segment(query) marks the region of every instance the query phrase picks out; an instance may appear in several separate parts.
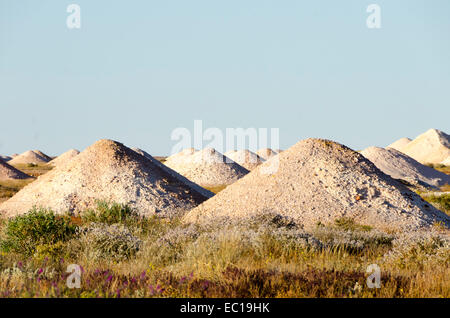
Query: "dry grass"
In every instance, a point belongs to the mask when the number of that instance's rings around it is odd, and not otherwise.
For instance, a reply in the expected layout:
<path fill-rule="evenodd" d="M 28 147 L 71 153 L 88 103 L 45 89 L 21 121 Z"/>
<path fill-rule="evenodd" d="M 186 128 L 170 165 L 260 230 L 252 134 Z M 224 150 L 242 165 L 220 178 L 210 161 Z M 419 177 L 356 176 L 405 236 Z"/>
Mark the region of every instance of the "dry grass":
<path fill-rule="evenodd" d="M 46 164 L 17 164 L 13 166 L 19 170 L 29 175 L 34 177 L 38 177 L 46 173 L 54 168 L 53 166 Z"/>
<path fill-rule="evenodd" d="M 228 186 L 226 185 L 219 185 L 221 186 L 210 187 L 206 187 L 204 188 L 214 193 L 215 194 L 216 194 L 223 190 Z"/>
<path fill-rule="evenodd" d="M 115 205 L 109 209 L 103 204 L 100 213 L 91 213 L 88 217 L 75 219 L 81 233 L 67 241 L 62 241 L 49 245 L 36 243 L 36 251 L 31 257 L 4 250 L 0 253 L 0 297 L 362 297 L 450 297 L 450 243 L 435 233 L 410 238 L 400 233 L 399 238 L 344 220 L 331 227 L 319 226 L 315 231 L 305 232 L 293 223 L 270 215 L 234 224 L 220 223 L 204 227 L 183 224 L 176 220 L 169 221 L 156 218 L 142 219 L 125 208 Z M 80 264 L 83 268 L 81 289 L 70 289 L 66 286 L 67 264 Z M 382 274 L 380 289 L 371 289 L 366 286 L 366 267 L 371 264 L 379 264 Z M 0 241 L 7 240 L 5 229 L 8 223 L 2 222 Z M 21 230 L 20 237 L 25 239 L 25 233 Z M 101 220 L 108 223 L 99 226 Z M 107 225 L 114 222 L 122 225 Z"/>

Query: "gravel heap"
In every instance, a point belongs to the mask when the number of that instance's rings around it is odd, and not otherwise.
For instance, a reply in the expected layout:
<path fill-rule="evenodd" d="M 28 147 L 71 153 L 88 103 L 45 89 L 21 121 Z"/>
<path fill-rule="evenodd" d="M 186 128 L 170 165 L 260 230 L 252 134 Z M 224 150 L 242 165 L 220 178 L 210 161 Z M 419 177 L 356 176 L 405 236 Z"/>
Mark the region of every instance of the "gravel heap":
<path fill-rule="evenodd" d="M 25 213 L 34 206 L 50 208 L 59 213 L 67 211 L 76 213 L 95 206 L 97 200 L 104 200 L 128 204 L 140 214 L 145 215 L 156 214 L 165 217 L 169 217 L 183 213 L 201 203 L 208 198 L 188 186 L 179 182 L 171 175 L 147 159 L 120 143 L 109 140 L 100 140 L 75 157 L 66 164 L 55 168 L 25 187 L 9 200 L 0 205 L 0 213 L 9 216 Z"/>
<path fill-rule="evenodd" d="M 179 152 L 167 157 L 165 163 L 169 163 L 176 164 L 177 162 L 181 162 L 185 160 L 188 157 L 194 154 L 194 153 L 198 151 L 194 148 L 186 148 Z"/>
<path fill-rule="evenodd" d="M 264 159 L 265 160 L 267 160 L 277 155 L 278 153 L 275 151 L 269 148 L 262 148 L 257 151 L 257 155 Z"/>
<path fill-rule="evenodd" d="M 399 151 L 401 151 L 403 147 L 404 147 L 412 141 L 410 138 L 407 138 L 405 137 L 398 140 L 386 147 L 387 148 L 391 148 L 395 149 Z"/>
<path fill-rule="evenodd" d="M 305 228 L 314 228 L 320 223 L 329 224 L 342 217 L 351 218 L 357 223 L 371 226 L 383 230 L 392 230 L 413 231 L 418 229 L 431 227 L 435 221 L 442 221 L 445 226 L 450 227 L 450 217 L 426 203 L 422 199 L 399 182 L 386 175 L 360 154 L 342 145 L 331 141 L 319 139 L 308 139 L 299 142 L 276 157 L 269 160 L 235 183 L 229 186 L 184 216 L 184 222 L 208 223 L 220 219 L 234 220 L 241 218 L 249 218 L 268 213 L 275 214 L 289 218 Z M 279 160 L 278 170 L 273 175 L 261 172 L 275 160 Z"/>
<path fill-rule="evenodd" d="M 361 154 L 377 166 L 380 170 L 394 178 L 407 181 L 415 185 L 419 185 L 436 187 L 440 187 L 446 184 L 450 184 L 450 176 L 427 166 L 423 165 L 412 158 L 395 149 L 391 148 L 386 149 L 377 147 L 369 147 L 361 152 Z"/>
<path fill-rule="evenodd" d="M 450 136 L 443 132 L 435 129 L 431 129 L 426 132 L 420 135 L 408 144 L 401 149 L 401 151 L 409 156 L 422 163 L 440 163 L 444 160 L 450 156 Z"/>
<path fill-rule="evenodd" d="M 137 148 L 130 148 L 159 167 L 171 175 L 179 182 L 185 184 L 189 186 L 207 198 L 211 198 L 215 194 L 203 188 L 197 184 L 189 180 L 177 172 L 171 169 L 167 166 L 156 159 L 144 150 Z"/>
<path fill-rule="evenodd" d="M 447 159 L 446 159 L 440 163 L 447 166 L 450 166 L 450 155 L 448 158 L 447 156 Z"/>
<path fill-rule="evenodd" d="M 245 149 L 243 150 L 234 150 L 226 152 L 224 155 L 228 158 L 237 163 L 245 168 L 250 171 L 254 169 L 265 161 L 265 160 L 249 150 Z"/>
<path fill-rule="evenodd" d="M 40 156 L 48 160 L 49 161 L 51 161 L 53 158 L 47 155 L 41 151 L 39 150 L 33 150 L 33 152 L 34 152 Z"/>
<path fill-rule="evenodd" d="M 224 155 L 212 148 L 205 148 L 204 150 L 198 151 L 191 155 L 186 156 L 181 159 L 165 161 L 165 164 L 172 169 L 176 171 L 188 179 L 204 187 L 213 187 L 232 184 L 233 183 L 248 173 L 249 171 L 235 162 L 224 156 Z"/>
<path fill-rule="evenodd" d="M 54 166 L 58 166 L 66 163 L 72 159 L 80 153 L 81 152 L 75 149 L 70 149 L 70 150 L 62 154 L 56 158 L 50 161 L 48 164 Z"/>
<path fill-rule="evenodd" d="M 32 178 L 32 177 L 18 170 L 7 163 L 0 159 L 0 179 L 1 181 L 10 180 L 15 180 Z"/>
<path fill-rule="evenodd" d="M 29 150 L 15 157 L 7 163 L 11 164 L 9 165 L 22 164 L 33 164 L 46 163 L 50 161 L 49 157 L 44 155 L 44 156 L 37 152 L 32 150 Z"/>

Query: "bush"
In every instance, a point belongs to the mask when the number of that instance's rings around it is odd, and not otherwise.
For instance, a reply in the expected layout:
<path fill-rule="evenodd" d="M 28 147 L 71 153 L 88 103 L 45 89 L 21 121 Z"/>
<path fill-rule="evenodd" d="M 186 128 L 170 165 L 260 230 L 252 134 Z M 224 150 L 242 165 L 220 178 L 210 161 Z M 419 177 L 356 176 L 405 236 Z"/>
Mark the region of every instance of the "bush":
<path fill-rule="evenodd" d="M 88 210 L 82 214 L 82 220 L 86 222 L 110 224 L 123 223 L 127 224 L 131 223 L 135 223 L 139 218 L 138 214 L 136 213 L 127 205 L 116 203 L 112 203 L 104 201 L 98 201 L 97 206 L 95 210 Z"/>
<path fill-rule="evenodd" d="M 69 216 L 57 216 L 52 210 L 38 209 L 33 209 L 26 214 L 14 217 L 8 221 L 4 230 L 4 235 L 5 239 L 1 242 L 0 248 L 7 252 L 11 251 L 28 255 L 32 255 L 35 251 L 38 245 L 53 244 L 66 241 L 70 239 L 75 234 L 76 226 L 72 224 Z"/>
<path fill-rule="evenodd" d="M 129 258 L 135 255 L 140 250 L 142 243 L 140 239 L 132 235 L 128 229 L 122 225 L 109 225 L 98 223 L 94 223 L 89 226 L 79 229 L 81 241 L 84 242 L 87 249 L 91 256 L 96 259 L 113 258 L 111 259 L 121 260 Z"/>

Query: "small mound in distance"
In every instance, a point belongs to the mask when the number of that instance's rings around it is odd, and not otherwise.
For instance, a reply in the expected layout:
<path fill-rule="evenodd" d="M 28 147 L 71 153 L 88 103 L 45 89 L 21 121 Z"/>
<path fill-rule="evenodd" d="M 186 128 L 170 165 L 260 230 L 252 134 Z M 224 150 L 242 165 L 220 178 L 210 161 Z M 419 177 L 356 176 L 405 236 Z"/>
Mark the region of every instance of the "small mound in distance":
<path fill-rule="evenodd" d="M 410 138 L 405 137 L 398 140 L 386 147 L 387 148 L 392 148 L 397 150 L 400 151 L 407 145 L 412 141 Z"/>
<path fill-rule="evenodd" d="M 438 164 L 450 156 L 450 136 L 443 132 L 439 130 L 435 129 L 431 129 L 426 132 L 420 135 L 401 149 L 400 151 L 422 163 L 429 163 Z"/>
<path fill-rule="evenodd" d="M 244 149 L 240 150 L 234 150 L 226 152 L 224 155 L 245 168 L 250 171 L 254 169 L 265 161 L 264 159 L 260 157 L 256 154 L 247 149 Z"/>
<path fill-rule="evenodd" d="M 47 156 L 32 150 L 29 150 L 13 158 L 13 159 L 8 162 L 10 165 L 25 164 L 44 164 L 49 162 L 51 158 Z"/>
<path fill-rule="evenodd" d="M 437 221 L 449 228 L 450 217 L 426 203 L 416 194 L 397 181 L 380 171 L 375 165 L 358 153 L 338 143 L 320 139 L 308 139 L 299 142 L 287 150 L 261 165 L 250 173 L 186 214 L 184 218 L 185 222 L 211 223 L 218 219 L 231 221 L 238 219 L 249 218 L 268 213 L 282 216 L 290 219 L 305 228 L 314 228 L 319 224 L 331 224 L 341 218 L 349 218 L 359 224 L 366 225 L 383 230 L 392 230 L 413 231 L 430 227 Z M 278 160 L 278 169 L 273 173 L 264 173 L 274 160 Z"/>
<path fill-rule="evenodd" d="M 432 187 L 440 187 L 450 183 L 450 176 L 422 164 L 412 158 L 393 148 L 368 147 L 360 153 L 373 163 L 382 171 L 395 179 L 399 179 L 407 181 L 411 184 Z"/>
<path fill-rule="evenodd" d="M 203 187 L 214 187 L 231 184 L 250 172 L 240 165 L 226 157 L 224 155 L 212 148 L 206 148 L 193 154 L 185 157 L 181 160 L 167 160 L 164 164 L 182 175 L 191 181 Z"/>
<path fill-rule="evenodd" d="M 62 154 L 56 158 L 47 163 L 52 166 L 58 166 L 67 163 L 80 153 L 81 152 L 75 149 L 71 149 L 66 152 Z"/>
<path fill-rule="evenodd" d="M 99 200 L 127 204 L 142 215 L 158 215 L 164 217 L 170 217 L 184 213 L 208 198 L 188 185 L 180 182 L 160 167 L 129 148 L 118 142 L 104 139 L 97 142 L 75 157 L 66 164 L 55 168 L 32 183 L 28 185 L 7 201 L 0 205 L 0 213 L 4 216 L 12 216 L 25 213 L 30 210 L 33 206 L 49 208 L 58 213 L 70 212 L 75 213 L 94 208 Z"/>

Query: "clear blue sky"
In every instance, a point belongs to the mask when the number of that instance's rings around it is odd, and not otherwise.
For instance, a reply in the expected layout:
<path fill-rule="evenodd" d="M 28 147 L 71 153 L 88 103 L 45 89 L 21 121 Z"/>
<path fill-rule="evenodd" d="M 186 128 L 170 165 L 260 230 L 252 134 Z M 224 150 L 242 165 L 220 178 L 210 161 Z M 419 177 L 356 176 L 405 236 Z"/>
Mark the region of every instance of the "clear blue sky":
<path fill-rule="evenodd" d="M 403 136 L 414 137 L 430 128 L 450 131 L 450 0 L 397 0 L 393 1 L 331 0 L 326 1 L 274 0 L 170 0 L 165 1 L 83 0 L 0 0 L 0 155 L 39 148 L 53 156 L 74 147 L 82 150 L 100 138 L 109 138 L 142 148 L 153 154 L 167 154 L 175 143 L 169 139 L 175 127 L 192 128 L 194 119 L 202 119 L 205 127 L 279 127 L 282 147 L 286 148 L 301 139 L 309 137 L 327 137 L 357 149 L 373 145 L 384 146 Z M 66 26 L 66 7 L 73 2 L 81 5 L 81 30 L 69 30 Z M 382 29 L 366 28 L 366 8 L 371 2 L 381 5 Z"/>

